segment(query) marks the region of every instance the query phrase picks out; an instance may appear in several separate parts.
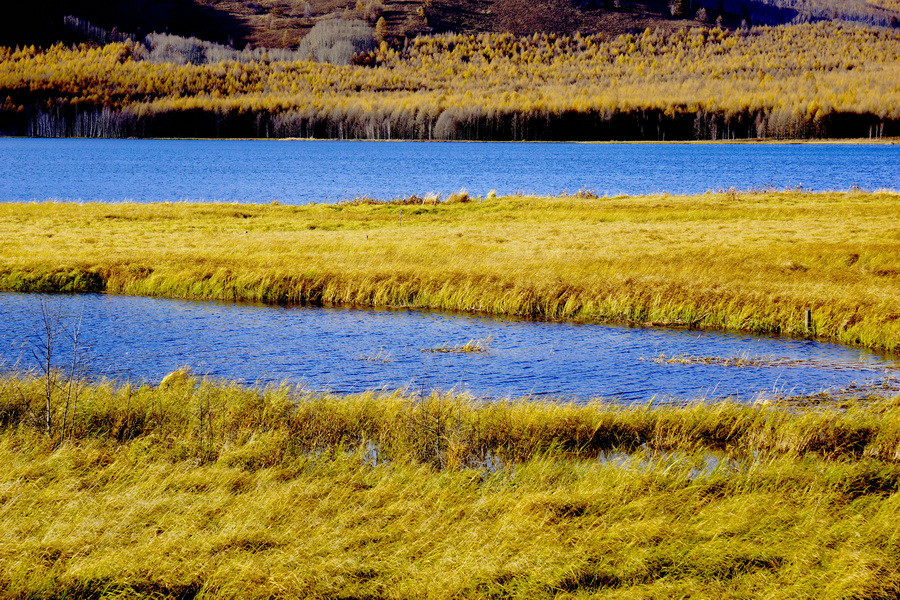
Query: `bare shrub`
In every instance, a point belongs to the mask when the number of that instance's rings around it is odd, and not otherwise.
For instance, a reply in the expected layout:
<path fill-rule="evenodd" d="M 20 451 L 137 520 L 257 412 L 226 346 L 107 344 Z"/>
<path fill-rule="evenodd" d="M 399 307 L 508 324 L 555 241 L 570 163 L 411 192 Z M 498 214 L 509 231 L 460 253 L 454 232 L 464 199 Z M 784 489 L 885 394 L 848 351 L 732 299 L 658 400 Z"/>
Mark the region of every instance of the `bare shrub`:
<path fill-rule="evenodd" d="M 360 18 L 370 22 L 380 18 L 385 9 L 385 7 L 381 0 L 357 0 L 355 7 L 355 12 Z"/>
<path fill-rule="evenodd" d="M 373 51 L 375 47 L 375 33 L 373 28 L 362 20 L 329 19 L 316 24 L 302 41 L 299 48 L 300 53 L 306 58 L 320 62 L 342 65 L 349 64 L 356 54 Z"/>
<path fill-rule="evenodd" d="M 147 60 L 154 63 L 193 64 L 203 64 L 227 61 L 247 62 L 268 60 L 273 61 L 288 61 L 303 60 L 307 58 L 307 54 L 287 49 L 257 48 L 249 48 L 238 50 L 231 47 L 202 40 L 195 37 L 186 38 L 181 36 L 166 34 L 153 33 L 146 36 L 145 41 L 148 51 Z"/>
<path fill-rule="evenodd" d="M 79 40 L 96 42 L 98 44 L 104 45 L 116 42 L 123 42 L 131 37 L 130 36 L 115 29 L 109 30 L 95 25 L 89 21 L 72 15 L 66 15 L 63 19 L 63 26 L 65 31 Z"/>
<path fill-rule="evenodd" d="M 186 38 L 174 35 L 153 33 L 147 36 L 146 40 L 150 49 L 149 61 L 159 63 L 190 64 L 200 65 L 207 62 L 207 46 L 214 45 L 194 37 Z"/>

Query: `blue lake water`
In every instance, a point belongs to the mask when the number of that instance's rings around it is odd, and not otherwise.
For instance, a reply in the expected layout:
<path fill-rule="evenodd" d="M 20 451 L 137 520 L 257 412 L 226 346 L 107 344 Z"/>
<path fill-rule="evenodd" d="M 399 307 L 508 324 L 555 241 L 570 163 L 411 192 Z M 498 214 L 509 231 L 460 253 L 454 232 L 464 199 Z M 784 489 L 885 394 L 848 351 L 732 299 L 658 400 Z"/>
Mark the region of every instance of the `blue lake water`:
<path fill-rule="evenodd" d="M 589 189 L 599 194 L 694 193 L 731 188 L 804 188 L 812 190 L 845 190 L 855 186 L 865 189 L 900 189 L 900 145 L 792 144 L 575 144 L 371 142 L 328 141 L 164 140 L 0 139 L 0 201 L 62 200 L 83 201 L 203 201 L 308 203 L 341 201 L 364 195 L 380 199 L 439 193 L 444 195 L 464 189 L 477 196 L 495 190 L 502 195 L 517 192 L 546 195 Z"/>
<path fill-rule="evenodd" d="M 341 392 L 405 388 L 418 392 L 455 390 L 489 398 L 532 396 L 581 400 L 603 397 L 622 402 L 733 397 L 746 400 L 896 382 L 898 363 L 862 350 L 804 340 L 689 331 L 512 321 L 417 311 L 389 311 L 265 306 L 210 302 L 191 302 L 108 295 L 57 296 L 0 293 L 0 363 L 7 368 L 36 368 L 34 353 L 45 333 L 42 314 L 50 315 L 54 324 L 58 366 L 69 364 L 73 344 L 69 334 L 80 324 L 80 359 L 94 378 L 104 377 L 156 383 L 167 373 L 186 365 L 196 373 L 250 384 L 292 382 L 317 390 Z M 742 367 L 707 364 L 669 364 L 658 360 L 660 355 L 676 356 L 767 359 L 771 365 Z M 486 353 L 427 352 L 435 348 L 453 348 L 473 339 L 486 340 Z"/>

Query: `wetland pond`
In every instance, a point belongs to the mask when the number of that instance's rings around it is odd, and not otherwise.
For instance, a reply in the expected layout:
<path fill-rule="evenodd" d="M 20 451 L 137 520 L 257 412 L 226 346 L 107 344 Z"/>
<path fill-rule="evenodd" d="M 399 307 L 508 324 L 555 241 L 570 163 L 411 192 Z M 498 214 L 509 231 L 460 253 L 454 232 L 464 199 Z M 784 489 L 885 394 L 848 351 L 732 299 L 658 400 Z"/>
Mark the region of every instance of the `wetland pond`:
<path fill-rule="evenodd" d="M 60 367 L 69 363 L 73 345 L 69 334 L 78 326 L 79 359 L 90 377 L 156 383 L 167 373 L 187 365 L 197 374 L 249 384 L 292 383 L 315 390 L 343 393 L 404 388 L 412 392 L 459 391 L 486 398 L 532 397 L 582 401 L 599 396 L 623 403 L 732 397 L 747 400 L 895 384 L 900 363 L 864 350 L 806 340 L 679 330 L 515 321 L 421 311 L 267 306 L 213 302 L 194 302 L 107 295 L 53 295 L 0 293 L 0 360 L 6 368 L 36 368 L 34 354 L 46 333 L 43 316 L 49 316 L 56 330 L 55 346 Z"/>
<path fill-rule="evenodd" d="M 900 190 L 900 145 L 816 143 L 668 143 L 472 143 L 236 140 L 109 140 L 0 138 L 0 201 L 66 200 L 77 201 L 214 201 L 300 204 L 338 201 L 367 196 L 381 200 L 433 193 L 445 195 L 464 189 L 477 196 L 495 190 L 502 195 L 519 192 L 538 195 L 553 195 L 587 189 L 602 195 L 666 193 L 694 194 L 725 189 L 797 188 L 819 191 L 886 188 Z"/>

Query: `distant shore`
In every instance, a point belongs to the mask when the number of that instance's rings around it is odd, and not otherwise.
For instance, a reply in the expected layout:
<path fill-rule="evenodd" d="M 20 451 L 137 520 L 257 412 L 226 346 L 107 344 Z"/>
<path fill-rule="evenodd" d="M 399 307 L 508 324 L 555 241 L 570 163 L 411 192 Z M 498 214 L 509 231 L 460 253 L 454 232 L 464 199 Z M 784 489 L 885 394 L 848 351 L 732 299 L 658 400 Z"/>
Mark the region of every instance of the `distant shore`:
<path fill-rule="evenodd" d="M 593 144 L 607 145 L 616 144 L 631 144 L 654 145 L 662 144 L 679 145 L 728 145 L 732 144 L 741 145 L 745 144 L 760 145 L 822 144 L 849 145 L 900 145 L 900 137 L 870 138 L 779 139 L 769 138 L 726 139 L 720 140 L 603 140 L 595 141 L 573 140 L 545 141 L 523 140 L 478 140 L 372 139 L 360 138 L 356 139 L 280 137 L 165 137 L 91 138 L 77 136 L 58 138 L 0 135 L 0 139 L 6 138 L 17 139 L 56 139 L 137 140 L 175 140 L 198 141 L 255 141 L 312 142 L 360 142 L 383 143 L 421 143 L 438 144 L 443 143 L 466 144 Z"/>
<path fill-rule="evenodd" d="M 126 42 L 96 46 L 0 49 L 0 132 L 13 135 L 129 138 L 184 137 L 557 141 L 630 140 L 833 139 L 900 137 L 896 82 L 898 34 L 892 29 L 823 23 L 805 23 L 734 31 L 713 27 L 667 32 L 650 30 L 615 37 L 542 35 L 525 39 L 501 34 L 423 36 L 400 49 L 381 44 L 367 56 L 367 66 L 245 56 L 245 60 L 169 60 L 145 60 L 145 49 Z"/>

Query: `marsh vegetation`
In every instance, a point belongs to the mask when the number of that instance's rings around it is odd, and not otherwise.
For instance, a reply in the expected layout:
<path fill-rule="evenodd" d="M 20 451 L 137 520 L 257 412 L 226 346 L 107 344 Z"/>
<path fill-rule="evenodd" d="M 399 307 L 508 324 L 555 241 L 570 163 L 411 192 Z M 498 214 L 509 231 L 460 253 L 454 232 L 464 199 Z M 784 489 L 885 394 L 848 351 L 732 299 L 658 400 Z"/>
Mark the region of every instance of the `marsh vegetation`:
<path fill-rule="evenodd" d="M 894 595 L 900 572 L 896 549 L 900 415 L 896 399 L 843 403 L 838 399 L 810 406 L 706 404 L 659 408 L 519 402 L 485 404 L 466 397 L 367 394 L 345 397 L 311 394 L 288 388 L 257 390 L 199 380 L 182 371 L 158 386 L 91 385 L 83 389 L 67 430 L 44 430 L 44 378 L 24 375 L 0 379 L 0 499 L 0 589 L 5 597 L 265 598 L 524 597 L 690 597 L 879 598 Z"/>
<path fill-rule="evenodd" d="M 875 348 L 894 349 L 900 345 L 900 317 L 896 303 L 900 265 L 896 251 L 898 200 L 897 193 L 728 192 L 689 196 L 574 198 L 505 197 L 460 203 L 307 205 L 303 206 L 208 204 L 0 204 L 0 290 L 30 292 L 98 292 L 280 304 L 345 305 L 426 308 L 550 320 L 610 322 L 808 336 Z M 810 328 L 804 316 L 810 310 Z"/>
<path fill-rule="evenodd" d="M 51 368 L 0 377 L 0 594 L 10 598 L 276 598 L 494 598 L 675 597 L 712 598 L 890 598 L 900 591 L 897 515 L 900 479 L 900 401 L 895 397 L 820 395 L 780 402 L 626 406 L 526 401 L 487 402 L 463 395 L 394 393 L 324 394 L 286 386 L 251 388 L 197 378 L 188 368 L 172 372 L 157 385 L 89 381 Z M 893 192 L 811 193 L 796 191 L 608 198 L 585 193 L 563 198 L 457 196 L 456 201 L 355 202 L 306 206 L 214 204 L 0 204 L 0 287 L 8 291 L 103 292 L 287 303 L 433 307 L 544 319 L 621 322 L 809 335 L 873 347 L 896 348 L 900 342 L 898 295 L 898 195 Z M 489 348 L 482 339 L 450 350 Z M 364 360 L 391 360 L 389 352 L 379 351 Z M 701 362 L 709 356 L 659 358 Z"/>

